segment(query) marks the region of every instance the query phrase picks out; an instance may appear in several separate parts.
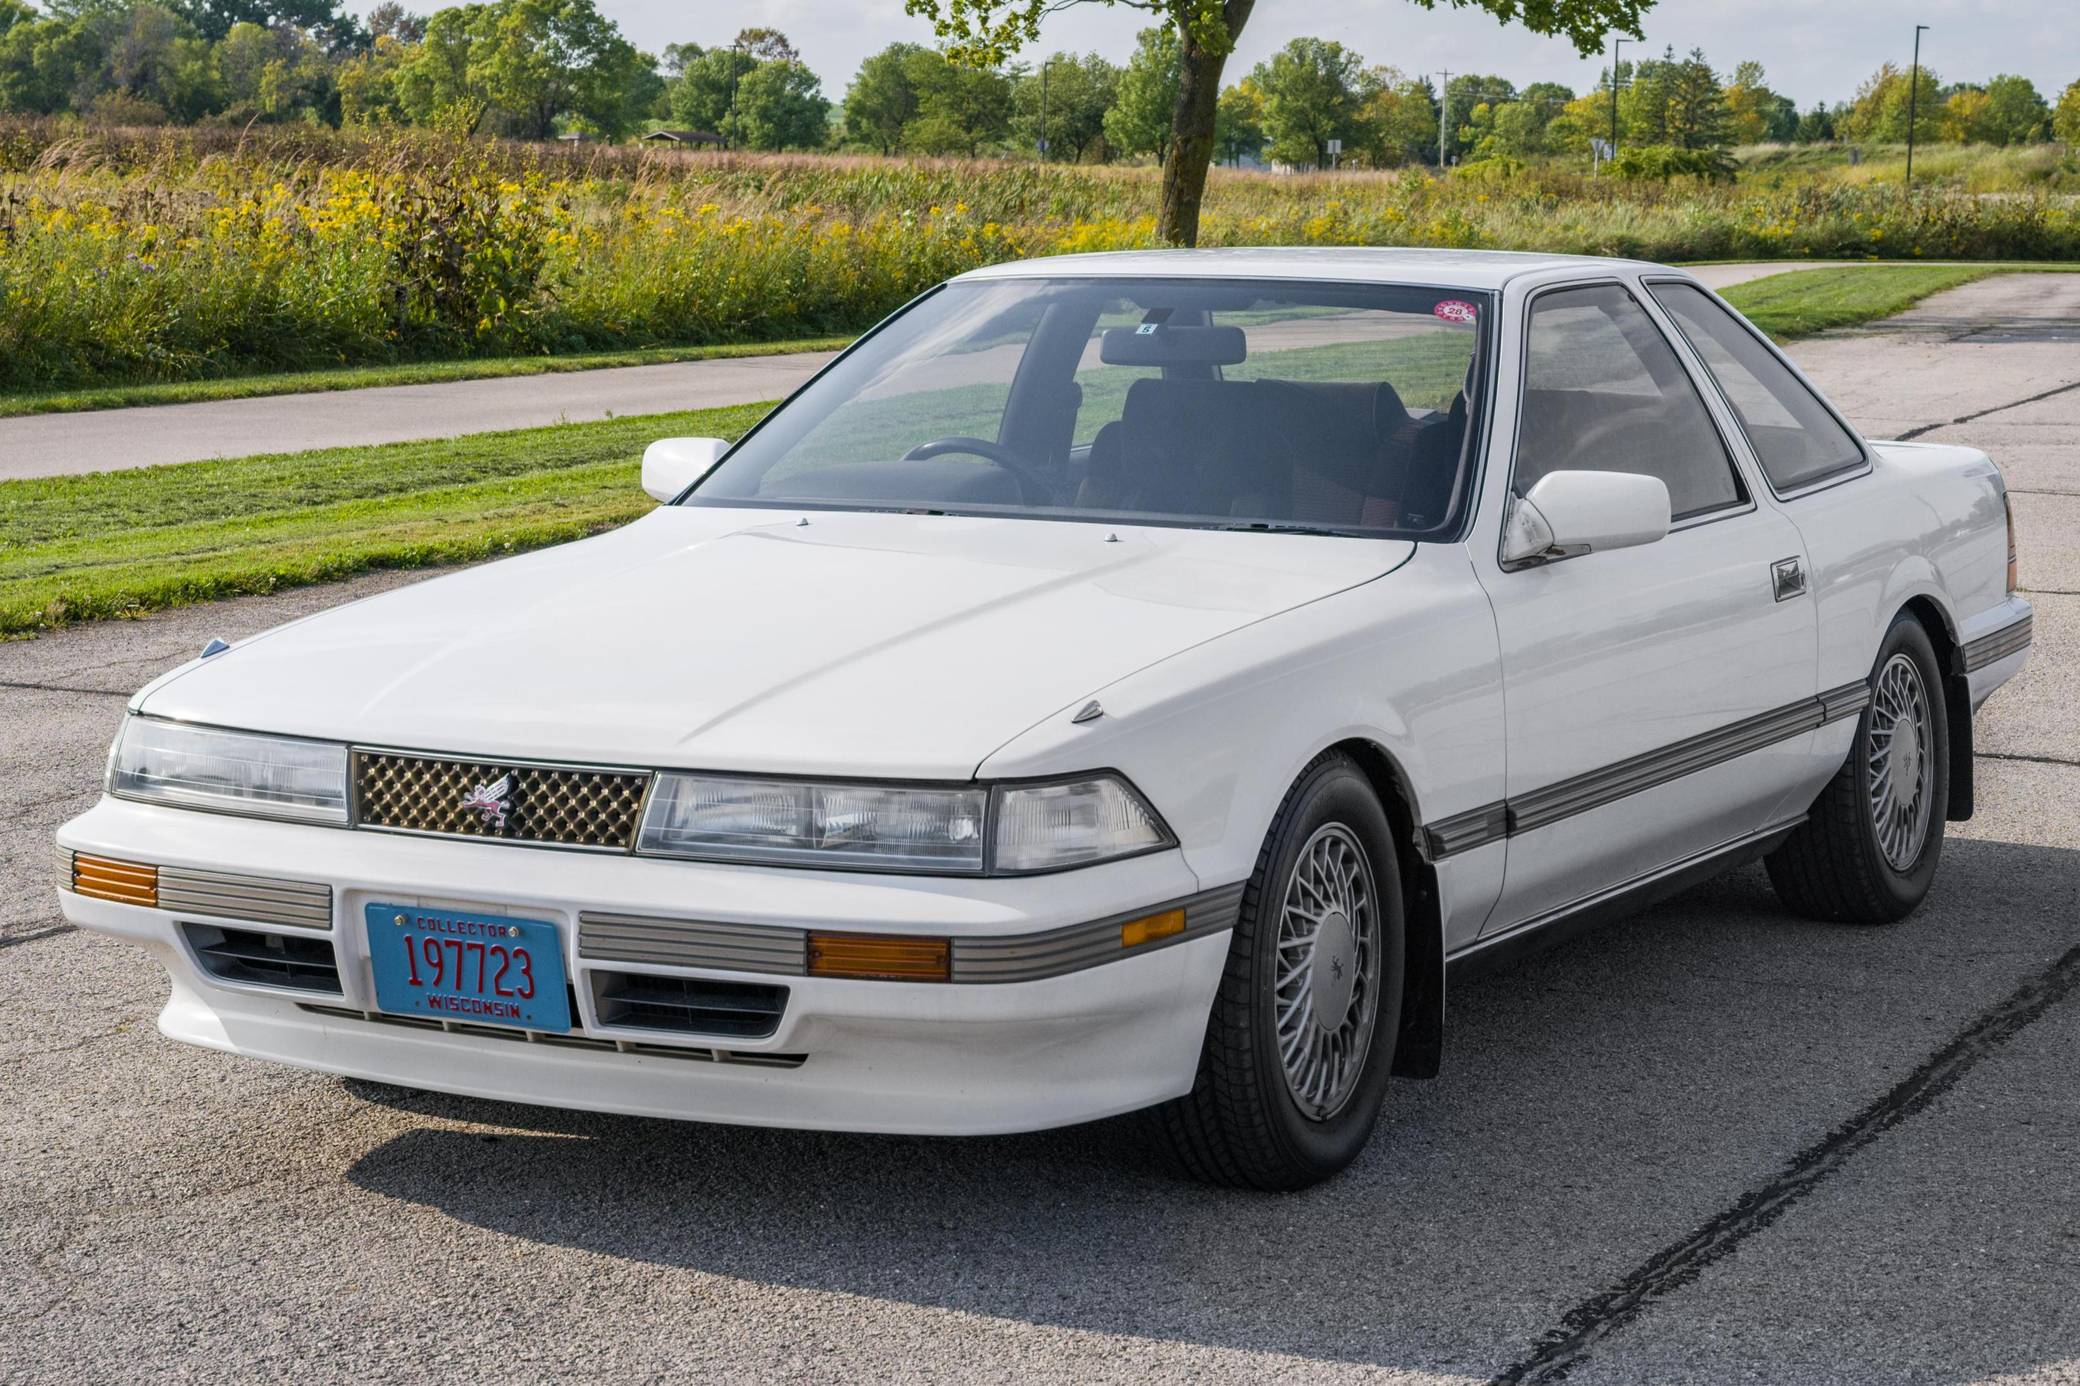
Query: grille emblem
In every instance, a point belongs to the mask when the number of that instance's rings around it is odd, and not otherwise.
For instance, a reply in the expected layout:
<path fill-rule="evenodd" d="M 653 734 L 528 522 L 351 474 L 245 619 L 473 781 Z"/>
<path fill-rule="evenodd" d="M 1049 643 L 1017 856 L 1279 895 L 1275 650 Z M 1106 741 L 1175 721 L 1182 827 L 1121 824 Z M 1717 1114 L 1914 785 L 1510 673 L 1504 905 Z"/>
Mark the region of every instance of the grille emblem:
<path fill-rule="evenodd" d="M 480 783 L 463 796 L 461 807 L 464 811 L 476 811 L 486 827 L 502 829 L 506 826 L 506 811 L 510 797 L 512 777 L 509 773 L 488 784 Z"/>

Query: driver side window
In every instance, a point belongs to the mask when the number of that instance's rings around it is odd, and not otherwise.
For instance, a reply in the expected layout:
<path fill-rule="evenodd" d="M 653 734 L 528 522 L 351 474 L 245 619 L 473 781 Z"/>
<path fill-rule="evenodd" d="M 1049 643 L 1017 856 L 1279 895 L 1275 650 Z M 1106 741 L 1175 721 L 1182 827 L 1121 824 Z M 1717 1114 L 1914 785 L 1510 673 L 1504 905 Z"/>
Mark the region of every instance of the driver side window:
<path fill-rule="evenodd" d="M 1607 284 L 1545 292 L 1533 299 L 1527 334 L 1526 366 L 1513 485 L 1521 497 L 1547 473 L 1560 470 L 1603 470 L 1657 476 L 1667 485 L 1676 522 L 1746 502 L 1746 496 L 1723 438 L 1672 348 L 1643 309 L 1622 286 Z"/>

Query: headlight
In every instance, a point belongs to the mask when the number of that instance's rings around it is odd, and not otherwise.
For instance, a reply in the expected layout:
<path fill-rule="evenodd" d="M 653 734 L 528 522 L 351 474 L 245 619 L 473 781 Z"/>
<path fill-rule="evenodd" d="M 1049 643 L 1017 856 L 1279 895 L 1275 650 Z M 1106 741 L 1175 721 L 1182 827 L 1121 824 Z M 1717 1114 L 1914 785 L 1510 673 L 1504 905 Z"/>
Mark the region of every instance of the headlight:
<path fill-rule="evenodd" d="M 982 868 L 987 792 L 978 787 L 908 788 L 793 782 L 669 773 L 659 775 L 639 837 L 640 851 L 721 860 L 891 870 L 979 873 Z"/>
<path fill-rule="evenodd" d="M 341 825 L 347 822 L 347 753 L 344 744 L 263 735 L 131 715 L 127 718 L 110 758 L 109 791 L 122 797 L 190 807 Z"/>
<path fill-rule="evenodd" d="M 1147 804 L 1124 782 L 1110 775 L 1065 782 L 999 787 L 995 791 L 992 869 L 1005 874 L 1032 873 L 1131 856 L 1173 844 L 1170 836 Z"/>
<path fill-rule="evenodd" d="M 1104 861 L 1173 845 L 1169 834 L 1135 792 L 1112 775 L 1060 783 L 1002 786 L 892 786 L 827 784 L 665 772 L 659 775 L 639 836 L 640 852 L 723 861 L 946 874 L 1031 873 Z"/>

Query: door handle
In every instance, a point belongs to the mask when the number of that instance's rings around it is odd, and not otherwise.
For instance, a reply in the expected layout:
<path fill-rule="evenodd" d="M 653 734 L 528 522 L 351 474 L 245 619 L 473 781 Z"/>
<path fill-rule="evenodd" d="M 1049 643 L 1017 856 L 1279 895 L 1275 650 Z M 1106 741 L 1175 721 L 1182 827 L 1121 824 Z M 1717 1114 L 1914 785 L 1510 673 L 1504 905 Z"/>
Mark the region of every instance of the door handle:
<path fill-rule="evenodd" d="M 1807 585 L 1806 572 L 1801 558 L 1794 556 L 1778 560 L 1771 565 L 1773 599 L 1779 603 L 1805 593 Z"/>

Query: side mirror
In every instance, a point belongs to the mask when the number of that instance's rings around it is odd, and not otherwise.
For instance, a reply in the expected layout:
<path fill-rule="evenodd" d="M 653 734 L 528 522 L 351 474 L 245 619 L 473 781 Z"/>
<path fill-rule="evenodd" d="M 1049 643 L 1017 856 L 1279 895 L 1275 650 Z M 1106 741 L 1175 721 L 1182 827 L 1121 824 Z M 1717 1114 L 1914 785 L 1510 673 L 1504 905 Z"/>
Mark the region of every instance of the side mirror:
<path fill-rule="evenodd" d="M 642 460 L 641 476 L 643 488 L 648 495 L 662 503 L 669 502 L 713 468 L 730 446 L 726 440 L 712 438 L 666 438 L 648 445 Z"/>
<path fill-rule="evenodd" d="M 1671 524 L 1671 506 L 1666 484 L 1658 478 L 1629 473 L 1583 470 L 1562 470 L 1547 474 L 1524 496 L 1513 501 L 1504 520 L 1503 564 L 1508 568 L 1534 566 L 1597 551 L 1649 544 L 1665 537 Z"/>

